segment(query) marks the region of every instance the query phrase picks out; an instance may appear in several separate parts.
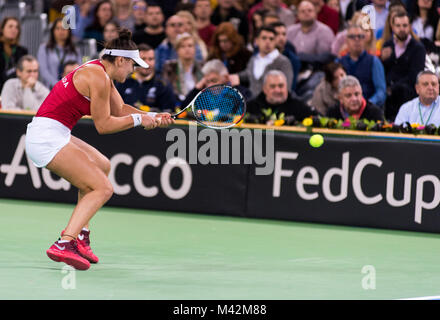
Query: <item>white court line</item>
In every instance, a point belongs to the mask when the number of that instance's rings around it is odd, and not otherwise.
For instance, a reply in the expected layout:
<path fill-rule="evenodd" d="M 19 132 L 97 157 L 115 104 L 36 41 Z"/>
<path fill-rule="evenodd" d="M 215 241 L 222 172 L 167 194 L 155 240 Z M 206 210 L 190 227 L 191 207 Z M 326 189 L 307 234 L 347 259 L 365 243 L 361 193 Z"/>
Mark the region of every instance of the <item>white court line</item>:
<path fill-rule="evenodd" d="M 397 299 L 400 300 L 431 300 L 440 299 L 440 296 L 428 296 L 424 297 L 417 297 L 413 298 Z"/>

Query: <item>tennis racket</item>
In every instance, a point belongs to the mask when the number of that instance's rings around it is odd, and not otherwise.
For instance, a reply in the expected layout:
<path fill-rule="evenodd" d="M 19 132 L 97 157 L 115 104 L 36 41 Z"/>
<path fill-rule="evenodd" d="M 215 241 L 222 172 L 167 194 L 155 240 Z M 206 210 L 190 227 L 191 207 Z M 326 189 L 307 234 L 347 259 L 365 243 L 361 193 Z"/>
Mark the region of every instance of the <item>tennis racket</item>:
<path fill-rule="evenodd" d="M 171 116 L 174 120 L 187 109 L 191 109 L 197 123 L 209 128 L 219 129 L 223 129 L 232 127 L 239 123 L 244 117 L 246 106 L 245 100 L 240 92 L 234 88 L 226 85 L 215 85 L 206 88 L 199 92 L 195 98 L 183 110 Z"/>

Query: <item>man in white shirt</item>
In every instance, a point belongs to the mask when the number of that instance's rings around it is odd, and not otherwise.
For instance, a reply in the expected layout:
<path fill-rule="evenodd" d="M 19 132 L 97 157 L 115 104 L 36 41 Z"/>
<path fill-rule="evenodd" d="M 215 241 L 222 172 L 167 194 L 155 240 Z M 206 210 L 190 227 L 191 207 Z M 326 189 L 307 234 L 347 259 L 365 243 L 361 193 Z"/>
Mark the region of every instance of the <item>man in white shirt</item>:
<path fill-rule="evenodd" d="M 291 88 L 293 80 L 293 71 L 292 66 L 288 58 L 279 52 L 276 48 L 276 44 L 275 40 L 276 34 L 275 30 L 271 27 L 265 26 L 258 31 L 256 38 L 256 42 L 258 49 L 258 54 L 254 55 L 247 64 L 247 68 L 238 74 L 228 76 L 233 86 L 248 84 L 253 97 L 257 96 L 262 90 L 264 75 L 271 70 L 281 70 L 286 75 L 288 87 Z"/>
<path fill-rule="evenodd" d="M 42 83 L 38 81 L 39 71 L 39 65 L 37 61 L 33 56 L 25 55 L 18 61 L 16 73 L 18 78 L 9 79 L 4 85 L 1 94 L 1 99 L 2 109 L 9 110 L 30 110 L 37 111 L 41 104 L 50 92 Z"/>
<path fill-rule="evenodd" d="M 415 88 L 418 95 L 418 97 L 405 103 L 401 106 L 394 122 L 397 125 L 405 124 L 407 122 L 411 124 L 415 123 L 426 126 L 426 125 L 433 124 L 438 127 L 440 124 L 440 112 L 439 83 L 439 79 L 436 74 L 427 70 L 419 73 L 417 77 Z"/>

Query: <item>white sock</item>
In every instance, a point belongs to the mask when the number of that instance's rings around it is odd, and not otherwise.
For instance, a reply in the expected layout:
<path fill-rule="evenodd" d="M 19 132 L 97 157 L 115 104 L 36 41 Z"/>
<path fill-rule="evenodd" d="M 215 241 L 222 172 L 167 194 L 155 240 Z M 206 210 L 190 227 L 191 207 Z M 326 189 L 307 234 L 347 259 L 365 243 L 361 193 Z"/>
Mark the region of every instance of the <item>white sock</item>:
<path fill-rule="evenodd" d="M 84 227 L 85 228 L 82 228 L 83 231 L 88 232 L 90 231 L 88 229 Z"/>
<path fill-rule="evenodd" d="M 68 240 L 58 240 L 58 243 L 67 243 L 71 241 Z"/>

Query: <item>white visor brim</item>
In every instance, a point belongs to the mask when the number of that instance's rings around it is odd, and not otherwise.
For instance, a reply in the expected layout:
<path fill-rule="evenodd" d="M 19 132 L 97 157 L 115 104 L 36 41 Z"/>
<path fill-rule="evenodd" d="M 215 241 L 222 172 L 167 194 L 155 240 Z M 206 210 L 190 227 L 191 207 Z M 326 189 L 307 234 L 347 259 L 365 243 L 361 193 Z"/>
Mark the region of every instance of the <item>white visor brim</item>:
<path fill-rule="evenodd" d="M 112 56 L 118 56 L 122 57 L 131 58 L 135 63 L 141 67 L 145 68 L 149 68 L 149 65 L 143 60 L 141 58 L 139 54 L 139 50 L 130 50 L 110 49 L 105 49 L 103 53 Z"/>

